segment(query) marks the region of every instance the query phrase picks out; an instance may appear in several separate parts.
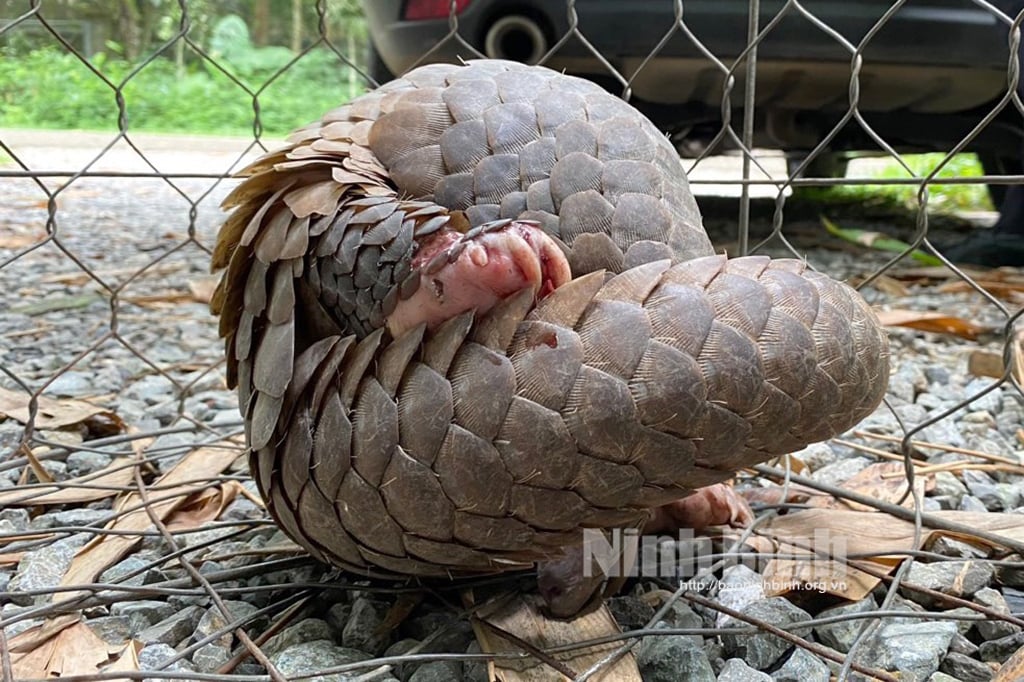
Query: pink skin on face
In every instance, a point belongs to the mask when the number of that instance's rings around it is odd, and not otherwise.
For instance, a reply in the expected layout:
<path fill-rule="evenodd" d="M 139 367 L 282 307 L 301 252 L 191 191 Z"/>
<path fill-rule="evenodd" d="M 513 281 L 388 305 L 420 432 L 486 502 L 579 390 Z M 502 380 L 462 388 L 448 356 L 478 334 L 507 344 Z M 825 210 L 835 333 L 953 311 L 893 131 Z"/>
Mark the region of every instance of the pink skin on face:
<path fill-rule="evenodd" d="M 515 221 L 500 229 L 484 232 L 469 239 L 455 230 L 438 231 L 422 244 L 411 266 L 420 270 L 420 286 L 410 298 L 400 301 L 387 320 L 387 326 L 392 335 L 396 336 L 424 322 L 430 329 L 457 315 L 470 310 L 484 313 L 504 298 L 525 288 L 532 288 L 538 300 L 571 279 L 571 272 L 567 261 L 559 246 L 534 223 Z M 433 273 L 431 265 L 439 257 L 447 259 L 453 252 L 458 254 L 451 263 L 446 262 Z"/>

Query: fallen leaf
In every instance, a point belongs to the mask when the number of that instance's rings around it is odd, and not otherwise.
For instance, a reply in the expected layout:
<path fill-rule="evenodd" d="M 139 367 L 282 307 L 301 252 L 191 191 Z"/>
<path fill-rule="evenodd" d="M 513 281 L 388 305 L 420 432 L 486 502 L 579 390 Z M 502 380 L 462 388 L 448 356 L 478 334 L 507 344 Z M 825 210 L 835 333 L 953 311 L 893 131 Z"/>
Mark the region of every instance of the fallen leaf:
<path fill-rule="evenodd" d="M 112 411 L 81 400 L 67 399 L 56 399 L 40 395 L 37 400 L 37 412 L 34 424 L 38 429 L 55 429 L 89 422 L 90 430 L 95 426 L 108 435 L 119 433 L 125 428 L 122 420 Z M 26 393 L 0 388 L 0 416 L 6 416 L 24 424 L 28 422 L 30 395 Z"/>
<path fill-rule="evenodd" d="M 103 469 L 98 472 L 65 480 L 60 485 L 35 487 L 27 490 L 8 489 L 0 492 L 0 506 L 33 506 L 82 503 L 95 501 L 116 495 L 119 491 L 102 488 L 130 485 L 133 477 L 132 459 L 122 457 L 115 459 Z"/>
<path fill-rule="evenodd" d="M 112 672 L 127 672 L 138 671 L 140 667 L 138 658 L 138 654 L 141 650 L 143 645 L 139 640 L 132 639 L 126 643 L 119 653 L 115 654 L 118 657 L 112 663 L 104 668 L 103 672 L 107 673 Z"/>
<path fill-rule="evenodd" d="M 45 628 L 35 634 L 37 640 L 43 634 L 52 634 L 42 642 L 36 642 L 26 653 L 17 653 L 26 648 L 26 642 L 13 638 L 11 644 L 13 670 L 16 678 L 35 678 L 66 677 L 74 675 L 89 675 L 97 673 L 108 661 L 106 645 L 87 625 L 76 618 L 75 622 L 59 621 L 47 632 Z"/>
<path fill-rule="evenodd" d="M 21 232 L 19 231 L 6 234 L 0 234 L 0 249 L 8 249 L 12 250 L 21 249 L 40 243 L 46 239 L 46 234 L 43 232 Z"/>
<path fill-rule="evenodd" d="M 906 497 L 901 505 L 911 509 L 913 502 L 912 496 L 906 495 L 907 490 L 904 466 L 902 462 L 881 462 L 870 465 L 844 481 L 839 485 L 844 489 L 870 497 L 874 499 L 895 504 L 899 503 L 901 498 Z M 874 508 L 855 502 L 830 496 L 816 496 L 808 499 L 808 506 L 831 509 L 852 509 L 862 511 L 872 511 Z M 920 493 L 924 494 L 927 476 L 916 476 L 915 485 Z"/>
<path fill-rule="evenodd" d="M 841 228 L 825 216 L 820 216 L 820 220 L 828 232 L 846 241 L 868 247 L 872 249 L 895 253 L 902 253 L 910 248 L 909 244 L 880 232 L 846 228 Z M 919 249 L 912 249 L 909 254 L 910 258 L 929 266 L 937 266 L 942 265 L 942 261 L 935 256 Z"/>
<path fill-rule="evenodd" d="M 206 523 L 216 520 L 237 496 L 242 486 L 238 481 L 227 481 L 215 487 L 210 487 L 192 495 L 166 519 L 165 523 L 169 531 L 175 531 L 202 526 Z"/>
<path fill-rule="evenodd" d="M 902 326 L 930 332 L 949 334 L 955 335 L 970 340 L 974 340 L 982 333 L 988 331 L 987 328 L 965 319 L 937 312 L 927 312 L 899 309 L 875 311 L 881 323 L 885 326 Z"/>
<path fill-rule="evenodd" d="M 79 550 L 61 581 L 61 586 L 71 586 L 94 582 L 98 575 L 121 559 L 142 540 L 142 536 L 130 534 L 151 531 L 152 524 L 148 513 L 141 505 L 142 500 L 137 492 L 122 497 L 115 505 L 116 511 L 140 507 L 122 515 L 106 527 L 123 534 L 106 534 L 98 536 Z M 240 449 L 217 447 L 207 447 L 194 450 L 177 462 L 174 467 L 154 482 L 153 487 L 159 486 L 159 500 L 149 505 L 153 514 L 162 520 L 188 501 L 189 496 L 208 486 L 194 481 L 206 481 L 222 473 L 244 452 Z M 81 590 L 55 594 L 54 600 L 58 602 L 76 599 L 84 594 Z"/>
<path fill-rule="evenodd" d="M 58 296 L 52 296 L 40 302 L 17 306 L 13 306 L 8 309 L 10 312 L 27 315 L 37 315 L 52 312 L 84 308 L 98 302 L 104 302 L 108 300 L 96 292 L 76 295 Z"/>
<path fill-rule="evenodd" d="M 567 620 L 550 618 L 544 615 L 545 604 L 538 594 L 519 594 L 494 604 L 477 606 L 472 624 L 482 651 L 486 653 L 522 653 L 525 649 L 513 640 L 501 636 L 502 630 L 537 649 L 547 650 L 564 645 L 575 645 L 586 640 L 619 634 L 620 629 L 605 604 Z M 489 665 L 490 679 L 499 679 L 505 682 L 544 682 L 567 679 L 552 668 L 533 657 L 494 660 Z M 621 642 L 614 641 L 582 648 L 566 646 L 551 656 L 578 675 L 621 646 Z M 628 653 L 607 669 L 598 679 L 622 682 L 641 681 L 633 653 Z M 472 608 L 474 598 L 469 590 L 463 593 L 463 601 Z"/>
<path fill-rule="evenodd" d="M 1024 647 L 1021 647 L 1010 656 L 1010 658 L 1003 663 L 995 677 L 992 678 L 992 682 L 1018 682 L 1024 678 Z"/>
<path fill-rule="evenodd" d="M 763 539 L 770 538 L 776 543 L 778 552 L 785 554 L 804 554 L 807 558 L 770 560 L 763 574 L 766 591 L 772 596 L 784 594 L 805 585 L 854 601 L 864 598 L 881 580 L 842 562 L 823 559 L 820 553 L 827 552 L 839 557 L 857 555 L 857 560 L 871 564 L 881 572 L 889 572 L 901 561 L 904 552 L 922 549 L 940 537 L 952 537 L 987 547 L 987 543 L 976 537 L 964 538 L 948 531 L 923 528 L 919 546 L 914 543 L 914 524 L 882 513 L 834 509 L 810 509 L 775 518 L 763 526 Z M 1024 542 L 1024 526 L 1019 515 L 1007 513 L 949 511 L 936 511 L 929 515 Z"/>
<path fill-rule="evenodd" d="M 193 299 L 198 302 L 208 304 L 211 300 L 220 278 L 219 276 L 208 276 L 188 281 L 188 287 Z"/>

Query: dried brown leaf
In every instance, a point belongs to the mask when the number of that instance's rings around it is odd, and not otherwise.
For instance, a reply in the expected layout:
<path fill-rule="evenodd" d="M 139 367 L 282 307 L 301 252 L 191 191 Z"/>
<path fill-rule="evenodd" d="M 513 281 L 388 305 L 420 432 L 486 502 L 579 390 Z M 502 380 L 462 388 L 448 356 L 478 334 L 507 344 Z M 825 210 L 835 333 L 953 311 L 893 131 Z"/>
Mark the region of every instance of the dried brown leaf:
<path fill-rule="evenodd" d="M 486 653 L 521 653 L 525 649 L 513 641 L 502 637 L 499 631 L 505 631 L 536 649 L 549 650 L 554 647 L 576 644 L 587 640 L 619 634 L 620 630 L 606 605 L 602 604 L 597 608 L 569 620 L 551 619 L 544 615 L 545 604 L 538 594 L 519 594 L 496 605 L 481 607 L 476 615 L 491 628 L 474 621 L 473 626 L 482 651 Z M 496 660 L 489 665 L 490 679 L 499 679 L 505 682 L 562 682 L 566 678 L 551 667 L 532 657 Z M 621 642 L 613 641 L 608 643 L 581 648 L 569 648 L 551 655 L 563 665 L 579 674 L 619 647 Z M 608 668 L 598 679 L 618 682 L 640 682 L 641 678 L 633 655 L 629 653 Z M 472 598 L 467 592 L 463 598 L 471 602 Z"/>
<path fill-rule="evenodd" d="M 880 501 L 896 504 L 904 497 L 907 490 L 904 466 L 902 462 L 891 461 L 871 464 L 840 484 L 843 489 L 858 493 Z M 808 501 L 808 505 L 819 508 L 850 509 L 861 511 L 874 511 L 872 507 L 844 499 L 840 499 L 830 496 L 815 496 Z M 915 484 L 920 494 L 924 493 L 927 476 L 916 476 Z M 902 506 L 912 508 L 913 498 L 907 495 Z"/>
<path fill-rule="evenodd" d="M 978 324 L 958 317 L 937 312 L 919 311 L 900 309 L 875 310 L 881 323 L 886 326 L 899 326 L 917 329 L 923 331 L 953 335 L 970 340 L 973 340 L 988 329 Z"/>
<path fill-rule="evenodd" d="M 123 423 L 114 412 L 81 400 L 67 399 L 55 399 L 40 395 L 37 402 L 38 408 L 35 423 L 36 428 L 45 429 L 55 429 L 88 422 L 92 420 L 100 420 L 107 423 L 110 428 L 116 428 L 115 433 L 124 429 Z M 29 402 L 31 396 L 23 392 L 0 388 L 0 416 L 5 416 L 26 424 L 29 417 Z"/>
<path fill-rule="evenodd" d="M 206 523 L 216 520 L 238 495 L 241 484 L 236 481 L 228 481 L 215 487 L 211 487 L 190 496 L 182 506 L 169 515 L 165 522 L 169 530 L 174 531 L 198 527 Z"/>
<path fill-rule="evenodd" d="M 95 501 L 116 495 L 119 491 L 102 489 L 102 487 L 115 487 L 129 485 L 132 479 L 132 468 L 128 465 L 133 461 L 129 458 L 117 458 L 99 472 L 66 480 L 57 485 L 33 488 L 26 490 L 11 489 L 0 492 L 0 506 L 29 506 L 82 503 Z"/>
<path fill-rule="evenodd" d="M 918 549 L 929 544 L 939 537 L 960 537 L 956 534 L 941 530 L 923 529 L 919 545 L 914 543 L 914 524 L 879 512 L 832 509 L 812 509 L 774 518 L 763 527 L 764 533 L 774 539 L 780 552 L 790 554 L 803 553 L 808 555 L 806 559 L 772 559 L 764 571 L 765 589 L 773 595 L 784 594 L 801 585 L 807 585 L 855 601 L 865 597 L 881 580 L 842 563 L 821 558 L 822 551 L 838 556 L 859 555 L 873 558 L 857 560 L 868 562 L 881 571 L 888 572 L 902 559 L 901 553 Z M 939 511 L 930 515 L 1018 541 L 1024 541 L 1024 525 L 1017 514 Z M 978 537 L 962 538 L 975 544 L 986 545 Z"/>
<path fill-rule="evenodd" d="M 205 276 L 188 281 L 188 286 L 192 299 L 201 303 L 208 304 L 211 300 L 219 280 L 219 276 Z"/>
<path fill-rule="evenodd" d="M 188 484 L 182 482 L 208 480 L 222 473 L 242 454 L 241 450 L 219 447 L 207 447 L 192 451 L 176 463 L 174 467 L 155 482 L 153 486 L 160 486 L 160 500 L 150 504 L 153 514 L 162 520 L 184 504 L 192 494 L 207 487 L 201 484 Z M 141 535 L 108 535 L 99 536 L 79 550 L 61 582 L 62 587 L 94 582 L 97 576 L 122 558 L 142 540 Z M 151 529 L 151 521 L 146 509 L 140 508 L 120 516 L 106 527 L 114 530 L 143 532 Z M 142 500 L 137 492 L 121 498 L 115 506 L 120 510 L 139 506 Z M 75 599 L 82 595 L 81 590 L 54 595 L 55 602 Z"/>
<path fill-rule="evenodd" d="M 84 623 L 80 621 L 62 628 L 52 637 L 41 643 L 25 654 L 12 656 L 12 663 L 16 678 L 35 678 L 66 677 L 76 675 L 89 675 L 97 673 L 108 660 L 106 644 Z"/>

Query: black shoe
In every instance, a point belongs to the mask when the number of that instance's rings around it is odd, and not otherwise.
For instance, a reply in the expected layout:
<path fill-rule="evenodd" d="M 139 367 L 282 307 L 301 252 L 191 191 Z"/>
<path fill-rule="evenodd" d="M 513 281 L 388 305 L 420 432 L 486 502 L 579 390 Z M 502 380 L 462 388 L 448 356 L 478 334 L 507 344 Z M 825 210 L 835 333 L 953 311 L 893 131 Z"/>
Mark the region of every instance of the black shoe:
<path fill-rule="evenodd" d="M 1012 266 L 1024 266 L 1024 234 L 1009 234 L 980 228 L 964 240 L 941 250 L 942 254 L 954 263 L 979 265 L 989 267 Z"/>

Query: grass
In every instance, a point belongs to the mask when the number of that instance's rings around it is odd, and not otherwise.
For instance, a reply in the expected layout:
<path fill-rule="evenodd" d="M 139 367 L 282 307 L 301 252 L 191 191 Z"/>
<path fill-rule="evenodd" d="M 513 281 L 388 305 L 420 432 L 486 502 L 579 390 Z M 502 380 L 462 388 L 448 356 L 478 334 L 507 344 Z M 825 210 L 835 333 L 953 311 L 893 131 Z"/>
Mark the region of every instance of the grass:
<path fill-rule="evenodd" d="M 838 185 L 826 188 L 814 187 L 804 187 L 799 190 L 800 199 L 825 203 L 849 203 L 862 202 L 874 204 L 894 204 L 907 209 L 915 209 L 918 205 L 918 185 L 908 184 L 880 184 L 850 185 Z M 928 208 L 930 212 L 949 213 L 960 210 L 994 210 L 986 185 L 982 184 L 957 183 L 928 185 Z M 903 179 L 928 176 L 947 156 L 941 153 L 909 154 L 901 157 L 911 171 L 893 159 L 881 165 L 871 165 L 866 176 L 880 180 Z M 976 154 L 957 154 L 937 174 L 937 178 L 977 177 L 984 174 Z M 856 177 L 864 177 L 863 173 L 857 172 Z"/>

